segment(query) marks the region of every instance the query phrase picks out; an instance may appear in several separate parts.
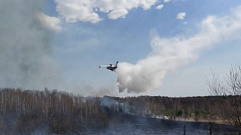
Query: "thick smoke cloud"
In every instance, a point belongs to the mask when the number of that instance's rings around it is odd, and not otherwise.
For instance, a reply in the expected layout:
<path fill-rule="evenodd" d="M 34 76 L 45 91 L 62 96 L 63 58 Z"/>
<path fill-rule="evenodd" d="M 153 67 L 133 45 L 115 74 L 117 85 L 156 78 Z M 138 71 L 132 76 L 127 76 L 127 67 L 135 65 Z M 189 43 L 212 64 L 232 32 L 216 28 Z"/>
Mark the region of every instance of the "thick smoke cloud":
<path fill-rule="evenodd" d="M 61 82 L 59 74 L 59 69 L 55 62 L 52 58 L 53 49 L 51 44 L 53 33 L 41 24 L 37 18 L 36 20 L 36 14 L 42 11 L 42 8 L 45 6 L 46 2 L 45 0 L 0 0 L 0 66 L 0 87 L 20 87 L 26 89 L 43 89 L 44 87 L 53 88 L 57 88 L 58 84 Z"/>
<path fill-rule="evenodd" d="M 154 37 L 151 43 L 152 51 L 147 58 L 140 60 L 135 64 L 125 63 L 120 63 L 116 71 L 118 76 L 119 90 L 121 92 L 127 89 L 127 92 L 132 93 L 137 93 L 155 89 L 161 86 L 162 82 L 166 75 L 168 71 L 173 70 L 186 65 L 197 60 L 202 50 L 209 48 L 213 46 L 229 40 L 241 40 L 240 32 L 241 34 L 241 7 L 239 7 L 233 10 L 229 16 L 224 16 L 220 17 L 216 16 L 209 16 L 201 22 L 199 27 L 199 32 L 195 35 L 187 38 L 183 37 L 166 38 Z"/>

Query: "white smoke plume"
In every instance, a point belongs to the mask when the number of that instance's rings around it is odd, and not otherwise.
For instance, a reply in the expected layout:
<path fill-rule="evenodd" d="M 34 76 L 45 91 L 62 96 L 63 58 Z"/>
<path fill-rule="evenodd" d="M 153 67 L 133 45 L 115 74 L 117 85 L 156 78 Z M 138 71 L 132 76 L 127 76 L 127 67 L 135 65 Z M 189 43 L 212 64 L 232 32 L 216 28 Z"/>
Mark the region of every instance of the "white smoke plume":
<path fill-rule="evenodd" d="M 151 43 L 152 51 L 147 58 L 140 60 L 134 65 L 126 62 L 120 63 L 116 71 L 118 78 L 118 83 L 119 91 L 123 92 L 126 88 L 128 93 L 137 93 L 152 90 L 160 87 L 164 78 L 169 70 L 174 70 L 178 68 L 186 65 L 197 60 L 199 56 L 201 51 L 205 49 L 221 43 L 225 41 L 237 39 L 241 40 L 241 13 L 241 6 L 231 11 L 231 15 L 218 17 L 219 16 L 209 16 L 203 20 L 200 24 L 199 28 L 199 32 L 193 36 L 187 38 L 183 37 L 163 38 L 157 37 L 159 36 L 154 37 Z"/>
<path fill-rule="evenodd" d="M 52 89 L 57 87 L 61 82 L 59 69 L 57 65 L 53 59 L 53 49 L 52 42 L 53 32 L 46 27 L 45 28 L 37 18 L 36 20 L 36 14 L 42 11 L 47 1 L 45 0 L 0 0 L 0 17 L 1 15 L 0 24 L 0 87 L 22 88 L 25 89 L 43 89 L 45 86 Z"/>

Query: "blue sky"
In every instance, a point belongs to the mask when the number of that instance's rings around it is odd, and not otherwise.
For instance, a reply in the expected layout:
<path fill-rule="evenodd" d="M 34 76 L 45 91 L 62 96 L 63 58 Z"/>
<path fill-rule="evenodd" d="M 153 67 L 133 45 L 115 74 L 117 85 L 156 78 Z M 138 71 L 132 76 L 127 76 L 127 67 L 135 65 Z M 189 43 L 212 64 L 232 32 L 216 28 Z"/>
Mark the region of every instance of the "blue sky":
<path fill-rule="evenodd" d="M 212 46 L 201 50 L 197 59 L 174 70 L 168 70 L 167 75 L 162 79 L 162 83 L 159 87 L 143 93 L 133 94 L 122 93 L 118 94 L 118 87 L 116 86 L 117 74 L 104 69 L 99 69 L 97 65 L 114 63 L 118 60 L 124 62 L 135 64 L 140 60 L 149 56 L 152 51 L 151 43 L 154 37 L 158 35 L 159 38 L 166 38 L 179 37 L 188 38 L 200 32 L 200 23 L 209 16 L 215 16 L 220 17 L 230 15 L 232 10 L 241 5 L 241 1 L 237 0 L 211 0 L 173 0 L 169 2 L 158 1 L 149 8 L 144 10 L 141 6 L 134 8 L 128 9 L 128 13 L 121 17 L 116 19 L 109 19 L 108 15 L 113 9 L 107 13 L 99 11 L 96 12 L 102 20 L 100 22 L 96 17 L 94 23 L 90 21 L 82 19 L 77 19 L 73 22 L 66 20 L 67 17 L 72 15 L 67 13 L 65 8 L 57 9 L 58 4 L 62 4 L 66 1 L 59 2 L 58 0 L 54 1 L 49 0 L 43 12 L 49 16 L 57 18 L 61 21 L 60 24 L 61 30 L 55 31 L 55 38 L 53 42 L 54 46 L 54 56 L 62 72 L 63 77 L 68 83 L 76 85 L 77 89 L 69 90 L 76 93 L 85 93 L 90 89 L 98 94 L 98 90 L 109 89 L 110 94 L 119 95 L 147 95 L 176 96 L 195 96 L 210 95 L 207 86 L 205 76 L 209 76 L 211 69 L 219 73 L 223 73 L 227 72 L 231 65 L 240 65 L 241 53 L 241 42 L 240 38 L 219 43 L 219 45 Z M 181 19 L 177 19 L 177 13 L 184 12 L 185 16 Z M 158 11 L 155 7 L 161 4 L 165 6 Z"/>

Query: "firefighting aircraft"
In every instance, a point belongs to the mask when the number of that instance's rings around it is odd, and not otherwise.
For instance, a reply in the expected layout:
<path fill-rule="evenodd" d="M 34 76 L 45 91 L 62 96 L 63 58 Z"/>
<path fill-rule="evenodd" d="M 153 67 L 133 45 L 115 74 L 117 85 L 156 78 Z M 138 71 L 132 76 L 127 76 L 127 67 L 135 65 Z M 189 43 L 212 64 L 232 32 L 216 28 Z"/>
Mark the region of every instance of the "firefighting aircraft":
<path fill-rule="evenodd" d="M 102 68 L 103 67 L 109 70 L 114 71 L 116 68 L 117 70 L 118 60 L 115 65 L 114 67 L 113 64 L 105 65 L 100 65 L 99 68 Z"/>

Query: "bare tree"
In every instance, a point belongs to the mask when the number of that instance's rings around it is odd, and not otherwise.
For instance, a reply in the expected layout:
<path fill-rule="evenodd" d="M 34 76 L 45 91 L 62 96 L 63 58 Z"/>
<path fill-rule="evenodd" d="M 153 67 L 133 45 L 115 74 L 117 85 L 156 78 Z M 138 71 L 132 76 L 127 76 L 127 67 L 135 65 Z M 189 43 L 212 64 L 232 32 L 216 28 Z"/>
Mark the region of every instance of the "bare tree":
<path fill-rule="evenodd" d="M 225 120 L 227 120 L 241 135 L 241 67 L 232 67 L 227 75 L 222 78 L 221 78 L 217 75 L 213 73 L 212 74 L 212 78 L 208 80 L 208 85 L 212 94 L 220 97 L 214 98 L 218 101 L 216 101 L 218 108 L 218 110 L 221 114 Z"/>

